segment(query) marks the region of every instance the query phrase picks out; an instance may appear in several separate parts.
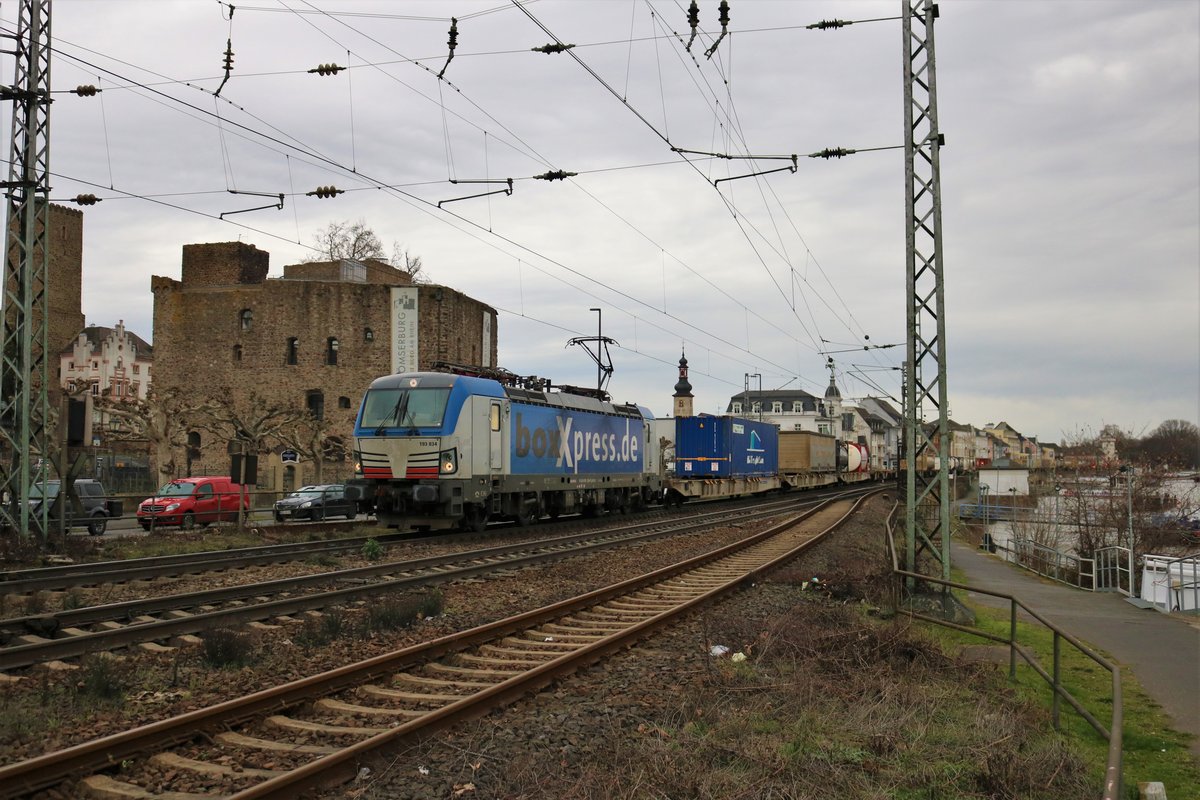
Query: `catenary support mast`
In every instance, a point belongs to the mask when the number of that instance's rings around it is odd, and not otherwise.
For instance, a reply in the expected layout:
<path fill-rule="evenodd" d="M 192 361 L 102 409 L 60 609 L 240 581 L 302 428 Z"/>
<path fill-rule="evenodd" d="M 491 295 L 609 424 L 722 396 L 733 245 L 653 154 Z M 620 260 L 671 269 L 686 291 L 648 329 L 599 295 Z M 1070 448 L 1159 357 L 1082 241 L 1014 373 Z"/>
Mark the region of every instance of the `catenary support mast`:
<path fill-rule="evenodd" d="M 937 6 L 930 0 L 902 0 L 906 197 L 907 379 L 905 383 L 906 535 L 908 571 L 920 572 L 919 556 L 926 551 L 941 563 L 940 578 L 950 579 L 949 430 L 947 408 L 944 287 L 942 249 L 939 152 L 943 142 L 937 120 L 934 35 Z M 936 423 L 925 424 L 925 411 L 936 411 Z"/>
<path fill-rule="evenodd" d="M 7 195 L 5 270 L 0 313 L 3 317 L 2 350 L 0 354 L 0 493 L 0 531 L 43 534 L 47 529 L 47 509 L 44 503 L 36 516 L 29 513 L 29 496 L 32 485 L 45 483 L 49 464 L 47 338 L 48 310 L 47 276 L 48 270 L 50 50 L 50 0 L 19 0 L 19 21 L 13 49 L 16 63 L 12 87 L 0 87 L 0 98 L 14 102 L 9 180 L 0 183 Z"/>

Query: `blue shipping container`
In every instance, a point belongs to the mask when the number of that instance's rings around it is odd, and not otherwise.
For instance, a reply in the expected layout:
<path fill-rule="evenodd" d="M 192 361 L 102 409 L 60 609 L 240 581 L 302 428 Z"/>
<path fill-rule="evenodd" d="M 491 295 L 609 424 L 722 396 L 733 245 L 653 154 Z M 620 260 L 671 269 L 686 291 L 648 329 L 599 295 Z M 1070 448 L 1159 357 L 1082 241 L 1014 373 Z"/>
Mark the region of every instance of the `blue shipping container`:
<path fill-rule="evenodd" d="M 770 423 L 725 416 L 677 417 L 675 447 L 675 475 L 681 478 L 744 477 L 774 475 L 778 470 L 778 427 Z"/>

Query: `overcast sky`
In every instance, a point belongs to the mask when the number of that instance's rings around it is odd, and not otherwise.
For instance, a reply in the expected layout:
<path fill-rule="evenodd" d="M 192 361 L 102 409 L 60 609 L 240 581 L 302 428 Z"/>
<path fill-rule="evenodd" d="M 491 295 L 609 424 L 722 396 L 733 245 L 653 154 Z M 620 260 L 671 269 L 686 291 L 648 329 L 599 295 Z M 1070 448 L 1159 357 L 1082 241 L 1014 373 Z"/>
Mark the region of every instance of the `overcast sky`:
<path fill-rule="evenodd" d="M 701 32 L 687 53 L 686 1 L 590 0 L 391 2 L 264 0 L 230 9 L 214 0 L 54 0 L 51 132 L 52 198 L 63 203 L 83 191 L 104 199 L 85 211 L 83 302 L 88 324 L 116 324 L 152 339 L 151 275 L 179 276 L 183 244 L 243 240 L 271 253 L 271 275 L 312 255 L 313 234 L 333 220 L 365 221 L 390 248 L 395 241 L 423 258 L 428 277 L 498 308 L 500 365 L 564 383 L 593 384 L 596 367 L 568 338 L 596 334 L 599 306 L 605 335 L 615 338 L 613 397 L 668 413 L 679 353 L 686 348 L 698 411 L 718 413 L 745 382 L 824 393 L 831 355 L 842 396 L 883 395 L 897 399 L 905 333 L 903 150 L 885 149 L 829 161 L 804 157 L 825 147 L 888 148 L 903 144 L 901 27 L 901 3 L 732 0 L 729 33 L 706 59 L 719 28 L 716 0 L 701 0 Z M 1114 423 L 1140 436 L 1169 418 L 1200 419 L 1200 3 L 1193 1 L 943 0 L 935 39 L 940 124 L 950 409 L 955 420 L 981 425 L 1003 421 L 1049 442 Z M 740 157 L 800 154 L 798 169 L 713 184 L 712 180 L 785 167 L 791 162 Z M 514 179 L 514 193 L 437 203 L 505 187 L 466 181 Z M 837 31 L 805 30 L 805 25 L 832 17 L 862 22 Z M 446 67 L 449 15 L 459 18 L 456 56 Z M 530 51 L 555 40 L 574 44 L 573 56 Z M 304 195 L 325 184 L 347 191 L 331 200 Z M 352 67 L 331 77 L 307 72 L 324 62 Z M 530 179 L 552 169 L 579 173 L 563 182 Z M 226 40 L 234 49 L 233 70 L 222 87 Z M 3 3 L 0 18 L 11 31 L 18 3 Z M 82 83 L 103 89 L 90 99 L 66 92 Z M 273 203 L 281 192 L 285 207 L 218 215 Z M 11 84 L 12 60 L 5 55 L 0 76 Z M 740 158 L 677 154 L 672 147 Z"/>

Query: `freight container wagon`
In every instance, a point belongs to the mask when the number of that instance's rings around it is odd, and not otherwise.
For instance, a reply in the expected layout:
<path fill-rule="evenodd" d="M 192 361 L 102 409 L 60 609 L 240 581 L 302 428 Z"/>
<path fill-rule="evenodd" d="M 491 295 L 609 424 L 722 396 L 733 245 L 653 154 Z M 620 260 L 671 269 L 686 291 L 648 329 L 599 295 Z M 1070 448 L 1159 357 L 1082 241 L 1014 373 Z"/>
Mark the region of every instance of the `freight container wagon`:
<path fill-rule="evenodd" d="M 680 417 L 675 420 L 674 474 L 664 480 L 664 503 L 677 505 L 688 499 L 715 499 L 761 493 L 777 489 L 782 485 L 778 472 L 779 431 L 774 424 L 733 417 L 701 415 L 697 417 Z"/>
<path fill-rule="evenodd" d="M 748 477 L 774 475 L 778 470 L 779 429 L 774 424 L 732 417 L 703 415 L 695 417 L 681 417 L 676 420 L 675 457 L 676 476 L 681 478 Z"/>
<path fill-rule="evenodd" d="M 837 463 L 838 443 L 834 436 L 808 431 L 781 431 L 779 435 L 779 470 L 785 488 L 805 488 L 832 484 L 837 482 Z"/>

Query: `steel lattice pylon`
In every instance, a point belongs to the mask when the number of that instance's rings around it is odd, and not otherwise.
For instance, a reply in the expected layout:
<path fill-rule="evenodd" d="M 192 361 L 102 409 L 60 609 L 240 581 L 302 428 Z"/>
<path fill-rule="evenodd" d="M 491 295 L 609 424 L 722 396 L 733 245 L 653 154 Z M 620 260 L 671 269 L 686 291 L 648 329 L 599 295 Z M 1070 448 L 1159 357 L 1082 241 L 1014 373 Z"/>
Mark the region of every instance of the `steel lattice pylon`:
<path fill-rule="evenodd" d="M 0 507 L 0 530 L 28 535 L 32 530 L 41 534 L 47 530 L 47 509 L 44 503 L 36 516 L 29 513 L 30 486 L 45 482 L 48 476 L 48 372 L 47 368 L 49 164 L 50 0 L 21 0 L 15 48 L 14 85 L 0 89 L 0 98 L 14 101 L 10 178 L 1 184 L 7 191 L 6 252 L 2 307 L 3 337 L 0 355 L 0 489 L 4 494 Z"/>
<path fill-rule="evenodd" d="M 941 562 L 941 579 L 950 579 L 949 426 L 947 412 L 944 293 L 942 251 L 939 153 L 942 142 L 937 120 L 934 37 L 935 6 L 931 0 L 903 0 L 904 117 L 905 129 L 907 292 L 907 351 L 905 391 L 906 524 L 907 570 L 919 572 L 919 554 L 927 551 Z M 924 425 L 926 406 L 937 408 L 936 429 Z"/>

